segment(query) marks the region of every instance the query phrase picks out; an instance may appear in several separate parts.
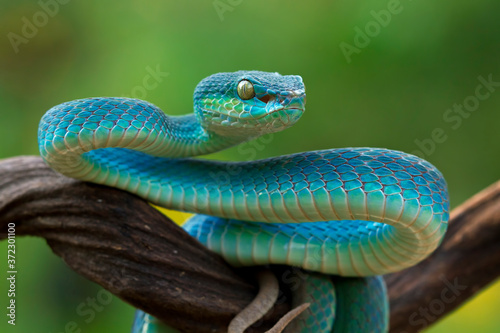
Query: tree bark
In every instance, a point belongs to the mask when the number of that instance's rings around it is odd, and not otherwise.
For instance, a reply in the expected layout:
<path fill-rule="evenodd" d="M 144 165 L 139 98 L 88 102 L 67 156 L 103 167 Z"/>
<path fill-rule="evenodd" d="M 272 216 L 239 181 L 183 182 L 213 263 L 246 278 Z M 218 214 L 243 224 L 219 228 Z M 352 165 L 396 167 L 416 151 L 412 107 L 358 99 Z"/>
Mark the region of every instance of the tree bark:
<path fill-rule="evenodd" d="M 6 238 L 8 225 L 15 222 L 16 235 L 33 235 L 45 238 L 52 250 L 77 272 L 99 284 L 125 301 L 151 314 L 184 332 L 225 332 L 230 320 L 254 298 L 257 290 L 249 270 L 237 270 L 229 266 L 217 255 L 207 250 L 180 228 L 142 199 L 120 190 L 78 181 L 59 175 L 46 166 L 39 157 L 23 156 L 0 161 L 0 239 Z M 391 332 L 416 332 L 437 320 L 466 300 L 499 275 L 500 247 L 500 182 L 475 196 L 453 211 L 448 232 L 441 247 L 430 257 L 415 267 L 386 277 L 391 303 Z M 274 323 L 290 308 L 288 294 L 284 289 L 280 300 L 264 321 L 249 331 L 260 332 Z"/>

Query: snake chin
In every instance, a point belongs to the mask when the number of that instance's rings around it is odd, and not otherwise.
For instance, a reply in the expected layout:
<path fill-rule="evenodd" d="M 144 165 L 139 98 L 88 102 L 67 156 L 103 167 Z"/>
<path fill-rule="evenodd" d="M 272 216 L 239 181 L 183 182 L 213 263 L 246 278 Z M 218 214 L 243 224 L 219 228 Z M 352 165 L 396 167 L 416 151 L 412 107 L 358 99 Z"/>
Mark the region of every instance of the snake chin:
<path fill-rule="evenodd" d="M 249 117 L 240 117 L 214 112 L 210 110 L 204 110 L 204 117 L 210 117 L 210 123 L 204 126 L 206 130 L 226 137 L 251 137 L 278 132 L 294 125 L 300 118 L 304 112 L 304 109 L 296 108 L 280 108 L 264 115 L 256 119 Z"/>
<path fill-rule="evenodd" d="M 267 117 L 271 118 L 268 123 L 269 125 L 267 129 L 269 133 L 283 130 L 295 124 L 300 118 L 304 112 L 304 109 L 292 109 L 284 109 L 275 111 L 269 114 Z"/>

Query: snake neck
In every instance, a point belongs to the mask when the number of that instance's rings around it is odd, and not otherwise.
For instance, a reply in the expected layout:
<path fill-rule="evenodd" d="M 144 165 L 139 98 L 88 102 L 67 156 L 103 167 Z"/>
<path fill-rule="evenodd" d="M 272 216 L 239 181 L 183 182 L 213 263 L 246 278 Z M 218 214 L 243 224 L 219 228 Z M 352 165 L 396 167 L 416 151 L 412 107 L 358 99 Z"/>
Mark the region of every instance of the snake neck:
<path fill-rule="evenodd" d="M 180 116 L 166 116 L 164 126 L 169 134 L 168 138 L 168 142 L 165 146 L 166 149 L 158 156 L 169 157 L 186 157 L 209 154 L 215 152 L 225 149 L 251 139 L 253 137 L 245 136 L 237 136 L 229 137 L 220 135 L 212 131 L 209 131 L 202 126 L 197 118 L 194 114 Z"/>
<path fill-rule="evenodd" d="M 91 180 L 88 169 L 98 170 L 101 166 L 98 159 L 92 158 L 96 153 L 100 156 L 106 156 L 112 153 L 109 149 L 115 150 L 124 148 L 139 151 L 153 156 L 170 158 L 181 157 L 188 157 L 207 154 L 228 148 L 252 138 L 244 135 L 227 137 L 205 129 L 194 114 L 182 116 L 168 116 L 155 106 L 144 101 L 122 98 L 88 98 L 64 103 L 54 107 L 45 114 L 40 123 L 39 132 L 39 144 L 40 152 L 45 161 L 54 169 L 68 176 L 86 180 Z"/>

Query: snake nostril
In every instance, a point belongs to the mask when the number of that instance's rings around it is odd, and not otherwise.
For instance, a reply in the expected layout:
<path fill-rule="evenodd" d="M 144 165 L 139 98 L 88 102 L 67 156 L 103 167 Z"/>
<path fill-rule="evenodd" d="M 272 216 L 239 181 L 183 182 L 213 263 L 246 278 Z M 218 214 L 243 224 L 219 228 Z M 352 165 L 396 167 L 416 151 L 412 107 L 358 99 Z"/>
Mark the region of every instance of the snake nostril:
<path fill-rule="evenodd" d="M 267 103 L 271 100 L 271 96 L 267 95 L 263 95 L 265 96 L 258 97 L 259 100 L 265 103 Z"/>

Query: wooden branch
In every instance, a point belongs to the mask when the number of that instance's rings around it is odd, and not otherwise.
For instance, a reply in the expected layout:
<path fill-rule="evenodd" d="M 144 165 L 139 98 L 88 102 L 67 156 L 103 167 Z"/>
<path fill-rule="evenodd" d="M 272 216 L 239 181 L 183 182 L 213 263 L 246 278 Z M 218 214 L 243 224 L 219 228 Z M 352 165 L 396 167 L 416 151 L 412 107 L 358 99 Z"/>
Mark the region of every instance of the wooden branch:
<path fill-rule="evenodd" d="M 225 332 L 229 321 L 254 298 L 256 292 L 255 283 L 247 278 L 249 271 L 239 271 L 229 266 L 217 255 L 210 252 L 143 200 L 123 191 L 69 179 L 54 172 L 46 166 L 40 158 L 27 156 L 0 160 L 0 239 L 5 238 L 8 223 L 16 223 L 16 235 L 33 235 L 44 237 L 53 250 L 74 270 L 102 286 L 127 302 L 150 313 L 184 332 Z M 457 306 L 499 275 L 500 222 L 500 182 L 471 199 L 453 212 L 449 231 L 441 247 L 429 258 L 415 267 L 387 277 L 391 306 L 391 332 L 415 332 L 437 320 Z M 279 301 L 260 326 L 248 332 L 259 332 L 269 327 L 291 308 L 284 289 Z"/>
<path fill-rule="evenodd" d="M 125 301 L 153 315 L 185 332 L 225 332 L 230 320 L 253 299 L 257 291 L 253 283 L 239 275 L 217 255 L 207 250 L 183 230 L 143 200 L 129 193 L 106 187 L 74 180 L 55 173 L 38 157 L 25 156 L 0 161 L 0 239 L 7 237 L 7 224 L 16 223 L 16 235 L 32 235 L 44 237 L 54 252 L 61 257 L 74 271 L 99 284 Z M 274 311 L 266 327 L 270 327 L 288 309 L 287 304 L 280 304 Z"/>

